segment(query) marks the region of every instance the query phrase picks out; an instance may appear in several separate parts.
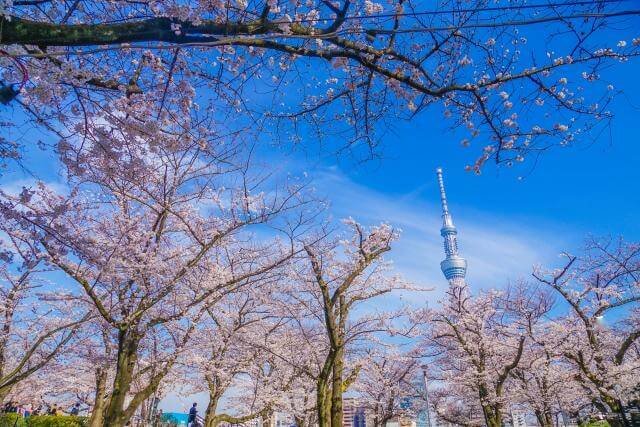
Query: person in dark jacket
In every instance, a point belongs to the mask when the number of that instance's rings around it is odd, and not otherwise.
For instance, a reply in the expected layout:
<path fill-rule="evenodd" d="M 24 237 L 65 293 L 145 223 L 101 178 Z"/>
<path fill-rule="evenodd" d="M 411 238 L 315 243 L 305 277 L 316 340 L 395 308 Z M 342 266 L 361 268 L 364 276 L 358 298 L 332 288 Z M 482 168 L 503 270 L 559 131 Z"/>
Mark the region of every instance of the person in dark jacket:
<path fill-rule="evenodd" d="M 80 411 L 80 403 L 76 403 L 71 409 L 69 413 L 74 416 L 78 416 Z"/>
<path fill-rule="evenodd" d="M 197 425 L 197 403 L 193 403 L 192 407 L 190 409 L 188 417 L 188 422 L 187 426 L 190 427 L 196 427 Z"/>

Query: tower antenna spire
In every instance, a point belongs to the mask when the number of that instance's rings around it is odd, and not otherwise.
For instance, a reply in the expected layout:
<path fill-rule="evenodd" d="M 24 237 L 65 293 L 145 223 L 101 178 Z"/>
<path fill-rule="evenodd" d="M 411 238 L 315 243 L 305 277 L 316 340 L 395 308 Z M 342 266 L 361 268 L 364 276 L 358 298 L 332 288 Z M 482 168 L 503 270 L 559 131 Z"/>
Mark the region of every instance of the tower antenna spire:
<path fill-rule="evenodd" d="M 459 256 L 457 242 L 457 230 L 454 225 L 452 217 L 449 211 L 444 185 L 442 168 L 436 168 L 441 200 L 443 224 L 440 232 L 444 242 L 445 259 L 441 263 L 441 269 L 447 280 L 452 284 L 460 285 L 464 284 L 466 273 L 467 263 L 465 259 Z"/>
<path fill-rule="evenodd" d="M 448 207 L 442 172 L 442 168 L 437 168 L 436 171 L 438 179 L 438 182 L 440 193 L 442 209 L 443 225 L 444 226 L 448 225 L 453 226 L 453 222 L 451 216 L 449 212 Z"/>

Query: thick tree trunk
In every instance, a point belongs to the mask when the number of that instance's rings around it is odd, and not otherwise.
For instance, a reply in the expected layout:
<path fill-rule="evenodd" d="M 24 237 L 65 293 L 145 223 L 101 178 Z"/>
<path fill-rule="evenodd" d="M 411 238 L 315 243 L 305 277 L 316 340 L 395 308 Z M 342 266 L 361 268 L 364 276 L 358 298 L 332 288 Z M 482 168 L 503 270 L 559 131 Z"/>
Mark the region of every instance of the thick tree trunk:
<path fill-rule="evenodd" d="M 480 405 L 482 409 L 485 422 L 487 427 L 502 427 L 502 409 L 500 404 L 496 403 L 492 403 L 489 392 L 490 387 L 485 383 L 480 383 L 478 386 L 478 393 Z M 500 397 L 500 391 L 496 390 L 497 397 Z"/>
<path fill-rule="evenodd" d="M 326 389 L 328 390 L 325 393 L 325 409 L 324 407 L 325 413 L 325 419 L 329 427 L 331 426 L 331 420 L 332 402 L 330 396 L 330 389 Z"/>
<path fill-rule="evenodd" d="M 0 403 L 4 402 L 4 401 L 6 397 L 10 392 L 12 388 L 11 386 L 7 386 L 9 387 L 4 387 L 0 388 Z"/>
<path fill-rule="evenodd" d="M 264 418 L 267 412 L 267 408 L 259 412 L 250 412 L 244 415 L 234 416 L 223 413 L 217 413 L 218 404 L 224 393 L 225 389 L 220 386 L 222 383 L 219 378 L 213 377 L 215 378 L 207 378 L 207 381 L 209 389 L 209 402 L 206 409 L 204 419 L 204 427 L 216 427 L 222 423 L 234 425 L 241 425 L 250 420 L 260 417 Z"/>
<path fill-rule="evenodd" d="M 209 411 L 209 406 L 211 405 L 208 405 L 204 420 L 204 427 L 215 427 L 218 425 L 218 421 L 215 416 L 215 410 L 214 408 L 210 414 Z"/>
<path fill-rule="evenodd" d="M 331 427 L 331 402 L 329 382 L 330 376 L 332 372 L 332 367 L 335 360 L 335 354 L 331 349 L 325 360 L 323 368 L 316 381 L 316 403 L 317 411 L 318 427 Z"/>
<path fill-rule="evenodd" d="M 487 427 L 502 427 L 502 413 L 501 408 L 497 405 L 483 405 L 482 407 L 485 420 Z"/>
<path fill-rule="evenodd" d="M 129 417 L 125 413 L 124 407 L 125 401 L 130 390 L 137 359 L 137 353 L 139 342 L 139 338 L 135 332 L 130 329 L 120 329 L 118 336 L 118 349 L 116 371 L 113 384 L 112 392 L 110 396 L 103 420 L 103 427 L 123 427 L 127 422 Z"/>
<path fill-rule="evenodd" d="M 607 417 L 607 420 L 612 427 L 631 427 L 631 423 L 628 419 L 624 411 L 624 408 L 621 401 L 612 397 L 612 396 L 607 394 L 601 393 L 601 394 L 603 400 L 610 410 L 610 412 Z"/>
<path fill-rule="evenodd" d="M 501 427 L 502 425 L 502 419 L 501 414 L 492 413 L 490 414 L 485 416 L 487 424 L 488 427 Z"/>
<path fill-rule="evenodd" d="M 276 426 L 272 426 L 272 417 L 273 413 L 271 412 L 264 412 L 261 417 L 262 423 L 262 427 L 274 427 Z"/>
<path fill-rule="evenodd" d="M 216 387 L 210 383 L 209 386 L 209 402 L 206 409 L 205 413 L 204 422 L 204 427 L 215 427 L 218 425 L 218 421 L 216 418 L 216 414 L 218 403 L 220 396 Z"/>
<path fill-rule="evenodd" d="M 98 368 L 96 372 L 96 390 L 93 408 L 89 422 L 89 427 L 98 427 L 102 426 L 104 413 L 106 402 L 105 398 L 106 394 L 107 370 L 103 368 Z"/>
<path fill-rule="evenodd" d="M 621 405 L 616 405 L 611 408 L 611 412 L 607 414 L 607 421 L 611 427 L 631 427 L 631 422 L 627 417 Z"/>
<path fill-rule="evenodd" d="M 344 349 L 341 347 L 336 350 L 332 374 L 331 411 L 331 427 L 342 427 L 343 423 L 343 386 L 344 356 Z"/>
<path fill-rule="evenodd" d="M 535 415 L 540 426 L 543 427 L 552 427 L 554 426 L 553 417 L 550 411 L 546 410 L 542 411 L 538 410 L 539 411 L 535 411 Z"/>
<path fill-rule="evenodd" d="M 326 380 L 319 379 L 318 381 L 316 393 L 317 401 L 317 405 L 318 427 L 331 427 L 331 401 L 329 397 L 328 388 Z"/>

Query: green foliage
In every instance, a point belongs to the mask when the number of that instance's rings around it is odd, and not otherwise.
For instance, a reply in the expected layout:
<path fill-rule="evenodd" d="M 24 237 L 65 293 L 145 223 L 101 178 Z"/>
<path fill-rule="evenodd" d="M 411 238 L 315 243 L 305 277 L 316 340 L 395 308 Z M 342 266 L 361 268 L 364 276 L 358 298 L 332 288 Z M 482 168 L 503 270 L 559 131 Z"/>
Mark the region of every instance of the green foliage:
<path fill-rule="evenodd" d="M 0 414 L 0 427 L 84 427 L 88 426 L 88 417 L 42 415 L 25 418 L 16 413 L 6 413 L 4 414 Z"/>
<path fill-rule="evenodd" d="M 8 413 L 4 414 L 0 414 L 0 427 L 26 427 L 27 425 L 24 418 L 20 415 L 16 413 Z"/>
<path fill-rule="evenodd" d="M 26 426 L 29 427 L 84 427 L 88 425 L 88 421 L 86 417 L 70 416 L 41 415 L 39 416 L 28 417 Z"/>
<path fill-rule="evenodd" d="M 599 420 L 591 419 L 591 420 L 584 422 L 580 424 L 580 427 L 610 427 L 610 424 L 605 420 Z"/>

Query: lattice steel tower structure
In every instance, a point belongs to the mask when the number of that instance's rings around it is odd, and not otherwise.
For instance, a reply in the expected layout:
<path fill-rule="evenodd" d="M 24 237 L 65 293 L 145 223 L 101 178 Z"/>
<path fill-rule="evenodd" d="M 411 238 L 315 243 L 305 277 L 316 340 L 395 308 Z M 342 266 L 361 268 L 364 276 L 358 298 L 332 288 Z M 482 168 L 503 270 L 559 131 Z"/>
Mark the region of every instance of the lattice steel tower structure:
<path fill-rule="evenodd" d="M 436 169 L 441 199 L 443 224 L 441 230 L 441 235 L 444 241 L 444 246 L 445 258 L 441 263 L 441 269 L 444 275 L 451 285 L 458 286 L 464 286 L 467 267 L 467 263 L 465 259 L 459 256 L 457 242 L 457 230 L 454 225 L 453 220 L 448 208 L 447 200 L 443 182 L 442 169 Z"/>

